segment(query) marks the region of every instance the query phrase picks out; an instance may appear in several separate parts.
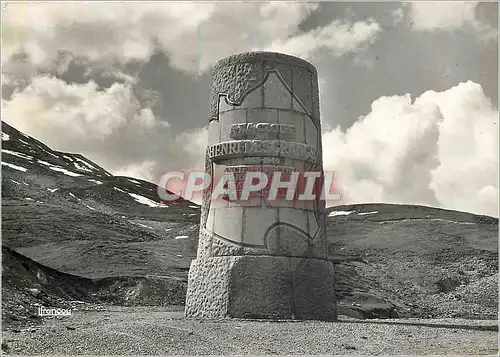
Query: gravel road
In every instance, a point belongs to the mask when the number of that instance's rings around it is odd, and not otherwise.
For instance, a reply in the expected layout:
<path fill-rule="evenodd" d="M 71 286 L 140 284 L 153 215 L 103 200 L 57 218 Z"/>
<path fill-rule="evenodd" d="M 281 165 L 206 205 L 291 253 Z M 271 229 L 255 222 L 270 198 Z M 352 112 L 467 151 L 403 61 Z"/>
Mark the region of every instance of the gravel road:
<path fill-rule="evenodd" d="M 131 355 L 188 354 L 192 355 L 269 354 L 335 354 L 374 355 L 449 354 L 490 355 L 498 353 L 497 320 L 430 319 L 358 320 L 342 317 L 337 323 L 304 321 L 206 320 L 184 319 L 181 307 L 158 308 L 154 307 L 107 307 L 100 311 L 74 311 L 70 317 L 49 318 L 45 317 L 41 325 L 25 329 L 3 331 L 2 349 L 9 354 L 38 355 Z"/>

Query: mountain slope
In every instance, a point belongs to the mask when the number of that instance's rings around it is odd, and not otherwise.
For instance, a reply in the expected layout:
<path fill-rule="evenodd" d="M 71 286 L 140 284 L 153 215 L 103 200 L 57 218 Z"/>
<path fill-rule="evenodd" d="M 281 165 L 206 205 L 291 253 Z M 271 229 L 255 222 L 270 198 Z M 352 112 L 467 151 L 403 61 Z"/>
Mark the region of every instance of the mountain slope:
<path fill-rule="evenodd" d="M 378 204 L 339 206 L 329 210 L 328 228 L 330 258 L 338 262 L 337 271 L 339 282 L 337 289 L 346 304 L 374 304 L 374 308 L 393 305 L 398 314 L 403 316 L 410 312 L 422 316 L 434 317 L 438 316 L 475 318 L 479 316 L 496 319 L 498 299 L 498 219 L 486 216 L 421 206 Z M 359 310 L 362 316 L 365 312 L 350 305 L 349 310 Z M 379 301 L 378 297 L 384 297 L 384 302 Z"/>
<path fill-rule="evenodd" d="M 2 148 L 2 203 L 3 211 L 2 222 L 3 244 L 40 262 L 67 273 L 77 274 L 91 278 L 122 275 L 171 274 L 177 276 L 188 268 L 192 256 L 180 256 L 187 245 L 191 250 L 196 243 L 196 225 L 199 221 L 199 207 L 191 202 L 182 200 L 165 203 L 159 200 L 156 185 L 142 180 L 114 176 L 82 156 L 54 151 L 2 122 L 3 137 Z M 174 239 L 179 235 L 189 235 L 191 239 Z M 76 162 L 86 163 L 85 168 Z"/>
<path fill-rule="evenodd" d="M 158 199 L 156 184 L 127 177 L 115 177 L 83 156 L 57 152 L 2 122 L 2 243 L 13 252 L 11 261 L 30 260 L 28 274 L 36 274 L 34 264 L 85 280 L 82 300 L 134 304 L 183 304 L 189 264 L 196 255 L 199 217 L 199 206 L 184 200 L 164 203 Z M 498 297 L 498 219 L 461 212 L 411 205 L 365 204 L 328 208 L 327 229 L 330 259 L 336 263 L 339 310 L 341 314 L 362 318 L 419 316 L 434 317 L 496 318 Z M 4 297 L 13 296 L 13 291 L 26 291 L 20 286 L 9 287 L 3 286 Z M 41 289 L 53 290 L 39 282 L 27 280 L 25 289 L 39 284 Z M 12 268 L 3 273 L 14 277 L 20 270 Z M 99 286 L 102 292 L 96 295 L 96 281 L 111 282 Z M 13 306 L 3 305 L 9 312 Z"/>

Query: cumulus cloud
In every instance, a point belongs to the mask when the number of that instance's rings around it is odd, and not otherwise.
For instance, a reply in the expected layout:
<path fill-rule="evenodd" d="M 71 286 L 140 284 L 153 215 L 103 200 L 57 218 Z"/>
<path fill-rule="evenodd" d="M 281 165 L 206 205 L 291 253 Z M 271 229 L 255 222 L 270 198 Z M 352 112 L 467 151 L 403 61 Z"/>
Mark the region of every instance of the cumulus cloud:
<path fill-rule="evenodd" d="M 428 2 L 413 2 L 409 3 L 410 7 L 410 16 L 413 28 L 418 31 L 453 30 L 468 27 L 472 28 L 479 34 L 482 39 L 489 40 L 496 40 L 498 35 L 498 30 L 490 24 L 478 19 L 477 14 L 477 9 L 479 2 L 475 1 L 432 1 Z"/>
<path fill-rule="evenodd" d="M 359 120 L 344 132 L 337 128 L 323 134 L 323 141 L 325 169 L 335 170 L 337 177 L 337 188 L 343 195 L 343 203 L 384 202 L 422 204 L 498 216 L 498 109 L 494 108 L 479 84 L 470 81 L 441 92 L 427 91 L 413 101 L 409 95 L 383 97 L 373 102 L 371 112 Z"/>
<path fill-rule="evenodd" d="M 186 154 L 185 161 L 191 163 L 192 168 L 196 170 L 204 170 L 205 166 L 205 149 L 207 145 L 208 141 L 208 125 L 202 128 L 184 132 L 176 135 L 175 140 L 177 145 L 184 148 Z"/>
<path fill-rule="evenodd" d="M 36 64 L 46 64 L 59 51 L 65 51 L 97 61 L 122 62 L 147 59 L 154 51 L 154 39 L 166 43 L 174 40 L 191 27 L 196 27 L 198 23 L 211 14 L 214 5 L 208 4 L 178 3 L 113 4 L 107 3 L 52 3 L 26 4 L 9 4 L 4 11 L 3 22 L 4 39 L 3 48 L 5 58 L 22 48 Z"/>
<path fill-rule="evenodd" d="M 147 62 L 158 50 L 163 52 L 170 58 L 170 66 L 192 74 L 209 69 L 220 58 L 239 52 L 253 50 L 278 49 L 296 55 L 311 55 L 320 50 L 327 50 L 338 56 L 357 51 L 375 40 L 380 28 L 374 20 L 355 22 L 332 21 L 329 25 L 302 34 L 298 26 L 320 6 L 318 2 L 294 3 L 276 2 L 206 3 L 173 2 L 167 3 L 86 3 L 10 3 L 2 12 L 2 59 L 4 119 L 24 132 L 40 139 L 58 150 L 81 152 L 113 172 L 153 179 L 171 167 L 202 167 L 207 128 L 191 130 L 175 134 L 165 121 L 175 122 L 176 118 L 155 117 L 153 113 L 155 95 L 141 86 L 137 79 L 140 65 L 131 74 L 123 69 L 128 65 Z"/>
<path fill-rule="evenodd" d="M 393 20 L 394 25 L 397 25 L 403 21 L 405 16 L 405 12 L 404 9 L 405 5 L 402 6 L 390 12 L 390 14 Z"/>
<path fill-rule="evenodd" d="M 129 164 L 125 164 L 116 169 L 112 173 L 116 176 L 123 176 L 139 178 L 143 179 L 150 182 L 155 182 L 156 180 L 155 174 L 158 164 L 157 162 L 149 160 L 133 163 Z"/>
<path fill-rule="evenodd" d="M 270 44 L 268 48 L 269 50 L 291 54 L 307 59 L 311 59 L 313 55 L 322 50 L 332 54 L 337 58 L 348 53 L 354 53 L 359 51 L 376 41 L 378 35 L 381 30 L 380 26 L 372 17 L 364 21 L 352 22 L 345 20 L 335 20 L 326 26 L 315 29 L 309 32 L 284 40 L 277 40 Z"/>
<path fill-rule="evenodd" d="M 160 49 L 169 55 L 173 66 L 188 72 L 204 71 L 220 58 L 236 53 L 256 49 L 278 48 L 286 52 L 301 54 L 300 46 L 306 46 L 306 52 L 310 53 L 325 48 L 339 55 L 356 51 L 359 46 L 374 40 L 380 28 L 374 20 L 348 23 L 335 20 L 327 26 L 299 35 L 299 25 L 319 6 L 317 2 L 297 3 L 276 2 L 232 3 L 196 3 L 182 2 L 160 3 L 52 3 L 8 4 L 3 15 L 3 62 L 9 60 L 15 53 L 24 52 L 37 67 L 53 66 L 54 58 L 58 52 L 67 52 L 77 57 L 82 57 L 94 62 L 104 62 L 110 65 L 123 64 L 132 61 L 147 61 L 156 50 Z"/>
<path fill-rule="evenodd" d="M 47 143 L 56 150 L 82 153 L 112 172 L 119 174 L 126 174 L 150 180 L 165 172 L 170 166 L 180 162 L 189 153 L 176 143 L 176 135 L 172 133 L 168 122 L 155 116 L 149 107 L 144 105 L 138 98 L 132 84 L 128 83 L 116 83 L 104 90 L 100 90 L 94 82 L 83 84 L 69 84 L 55 77 L 36 76 L 24 90 L 13 94 L 10 100 L 2 100 L 2 119 L 23 132 Z"/>

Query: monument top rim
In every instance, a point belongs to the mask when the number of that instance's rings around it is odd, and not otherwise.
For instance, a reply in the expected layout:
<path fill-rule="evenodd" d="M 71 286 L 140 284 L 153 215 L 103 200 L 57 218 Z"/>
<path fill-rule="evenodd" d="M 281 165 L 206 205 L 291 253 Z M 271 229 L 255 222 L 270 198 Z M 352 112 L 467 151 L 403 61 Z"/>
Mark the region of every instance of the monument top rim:
<path fill-rule="evenodd" d="M 273 61 L 294 66 L 303 67 L 309 69 L 313 74 L 317 74 L 316 67 L 309 62 L 301 58 L 294 56 L 278 52 L 258 51 L 251 52 L 244 52 L 236 54 L 223 58 L 216 63 L 213 67 L 214 72 L 220 69 L 229 65 L 240 63 L 256 62 L 269 61 Z"/>

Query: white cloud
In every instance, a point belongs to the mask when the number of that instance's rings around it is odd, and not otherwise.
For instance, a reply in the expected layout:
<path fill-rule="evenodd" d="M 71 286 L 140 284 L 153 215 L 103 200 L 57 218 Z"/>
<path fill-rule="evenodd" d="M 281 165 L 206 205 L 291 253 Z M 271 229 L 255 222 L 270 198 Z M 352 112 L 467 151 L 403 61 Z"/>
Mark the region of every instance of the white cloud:
<path fill-rule="evenodd" d="M 404 20 L 405 16 L 405 9 L 406 5 L 404 3 L 402 6 L 390 12 L 391 17 L 393 18 L 394 24 L 395 25 L 399 24 L 400 23 Z"/>
<path fill-rule="evenodd" d="M 60 50 L 66 51 L 95 60 L 126 62 L 132 60 L 142 60 L 148 58 L 154 51 L 154 40 L 167 43 L 176 39 L 184 32 L 196 26 L 211 14 L 214 4 L 172 3 L 119 4 L 91 3 L 54 3 L 24 4 L 20 3 L 8 4 L 3 15 L 4 46 L 3 50 L 6 57 L 21 47 L 28 53 L 34 63 L 41 64 L 51 61 L 54 55 Z"/>
<path fill-rule="evenodd" d="M 300 47 L 307 48 L 307 54 L 326 49 L 338 56 L 356 51 L 374 41 L 380 29 L 375 21 L 351 23 L 335 20 L 325 27 L 300 35 L 299 24 L 320 6 L 318 2 L 288 3 L 276 2 L 208 3 L 171 2 L 129 3 L 11 3 L 3 10 L 2 59 L 5 89 L 18 90 L 4 103 L 4 119 L 21 130 L 38 138 L 58 150 L 80 152 L 113 172 L 152 179 L 172 167 L 203 167 L 206 128 L 183 133 L 173 133 L 163 120 L 156 119 L 151 110 L 143 105 L 145 93 L 141 93 L 135 79 L 124 74 L 122 68 L 131 61 L 145 62 L 159 49 L 169 55 L 171 66 L 191 73 L 206 70 L 220 58 L 239 52 L 281 45 L 283 51 L 304 54 Z M 115 79 L 120 76 L 125 83 L 116 83 L 106 90 L 100 90 L 94 82 L 83 84 L 68 84 L 45 74 L 64 73 L 73 59 L 86 66 L 85 79 L 92 70 L 106 70 Z M 12 56 L 23 51 L 26 55 L 13 60 Z"/>
<path fill-rule="evenodd" d="M 376 40 L 381 28 L 379 24 L 373 19 L 369 19 L 365 21 L 359 21 L 354 23 L 344 20 L 335 20 L 326 26 L 315 29 L 303 34 L 284 40 L 279 40 L 275 41 L 269 46 L 268 50 L 286 53 L 304 58 L 309 59 L 318 51 L 325 50 L 331 53 L 336 57 L 342 56 L 348 53 L 354 53 L 371 44 Z"/>
<path fill-rule="evenodd" d="M 172 136 L 168 123 L 155 117 L 150 108 L 143 108 L 135 96 L 131 84 L 114 84 L 106 90 L 99 90 L 94 82 L 83 84 L 68 84 L 61 80 L 52 77 L 38 76 L 32 78 L 32 82 L 21 92 L 15 92 L 9 101 L 2 100 L 2 119 L 19 130 L 48 144 L 56 150 L 82 153 L 111 171 L 128 170 L 139 165 L 137 170 L 144 169 L 144 160 L 155 158 L 158 166 L 166 161 L 160 158 L 169 154 L 168 137 Z M 149 179 L 153 173 L 141 171 L 138 175 Z"/>
<path fill-rule="evenodd" d="M 55 77 L 36 76 L 23 91 L 15 92 L 10 100 L 2 100 L 2 119 L 19 130 L 40 140 L 56 150 L 81 153 L 114 174 L 141 178 L 156 183 L 162 174 L 172 169 L 204 169 L 204 154 L 207 141 L 207 127 L 181 133 L 173 133 L 168 122 L 154 116 L 150 108 L 143 106 L 136 96 L 137 92 L 131 83 L 116 83 L 106 90 L 99 90 L 96 84 L 92 82 L 84 84 L 69 84 Z"/>
<path fill-rule="evenodd" d="M 178 134 L 175 138 L 175 142 L 179 147 L 183 147 L 187 155 L 185 158 L 185 162 L 188 162 L 192 164 L 192 168 L 198 170 L 204 170 L 205 166 L 205 149 L 207 145 L 208 141 L 208 126 L 202 128 L 189 131 Z"/>
<path fill-rule="evenodd" d="M 475 19 L 475 9 L 478 3 L 473 1 L 461 2 L 433 1 L 435 2 L 415 2 L 411 3 L 411 16 L 414 28 L 418 30 L 447 29 L 451 29 L 460 28 L 467 24 L 472 23 Z"/>
<path fill-rule="evenodd" d="M 427 2 L 410 2 L 410 16 L 413 28 L 418 31 L 453 30 L 468 27 L 473 28 L 484 40 L 496 40 L 497 36 L 498 30 L 489 24 L 480 21 L 476 15 L 476 10 L 479 2 L 475 1 L 431 1 Z"/>
<path fill-rule="evenodd" d="M 344 132 L 338 128 L 324 134 L 323 141 L 325 168 L 336 171 L 337 184 L 343 195 L 345 202 L 386 202 L 423 204 L 498 216 L 498 111 L 484 94 L 480 85 L 469 81 L 442 92 L 428 91 L 412 101 L 409 95 L 378 98 L 372 105 L 372 111 Z"/>
<path fill-rule="evenodd" d="M 95 62 L 104 62 L 114 66 L 134 60 L 147 61 L 158 47 L 171 56 L 172 66 L 191 72 L 207 69 L 220 58 L 239 52 L 274 47 L 300 54 L 303 46 L 309 53 L 325 47 L 339 56 L 357 50 L 359 45 L 364 45 L 374 39 L 380 28 L 373 20 L 354 23 L 348 23 L 335 20 L 329 25 L 298 36 L 299 24 L 318 8 L 318 2 L 292 3 L 279 2 L 206 3 L 173 2 L 165 3 L 28 3 L 11 3 L 3 12 L 3 63 L 13 54 L 24 50 L 36 66 L 43 68 L 51 66 L 58 51 L 67 51 L 78 57 L 83 57 Z"/>
<path fill-rule="evenodd" d="M 156 182 L 156 177 L 154 177 L 154 174 L 157 163 L 153 161 L 146 160 L 138 163 L 126 164 L 120 167 L 113 171 L 113 174 L 117 176 L 123 176 L 141 178 L 147 181 L 152 182 Z"/>
<path fill-rule="evenodd" d="M 13 95 L 12 99 L 3 103 L 5 120 L 16 125 L 18 129 L 24 132 L 29 132 L 38 126 L 41 130 L 49 125 L 53 134 L 41 132 L 42 135 L 54 135 L 58 136 L 57 145 L 61 148 L 66 148 L 74 145 L 72 141 L 99 140 L 104 140 L 124 126 L 132 123 L 140 127 L 148 128 L 157 124 L 150 109 L 142 108 L 134 96 L 130 85 L 116 83 L 104 91 L 99 91 L 97 85 L 92 81 L 85 84 L 68 84 L 61 80 L 51 77 L 40 76 L 32 78 L 31 84 L 22 91 Z"/>

